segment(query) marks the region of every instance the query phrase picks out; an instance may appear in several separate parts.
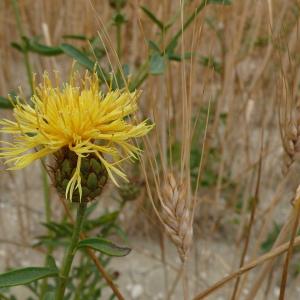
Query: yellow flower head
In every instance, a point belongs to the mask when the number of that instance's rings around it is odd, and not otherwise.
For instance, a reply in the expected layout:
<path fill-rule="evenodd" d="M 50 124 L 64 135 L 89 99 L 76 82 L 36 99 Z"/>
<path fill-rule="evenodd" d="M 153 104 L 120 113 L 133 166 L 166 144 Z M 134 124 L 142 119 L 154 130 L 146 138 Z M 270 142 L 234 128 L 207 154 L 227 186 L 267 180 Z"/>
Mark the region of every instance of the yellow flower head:
<path fill-rule="evenodd" d="M 4 146 L 0 148 L 0 157 L 5 158 L 7 163 L 12 164 L 11 170 L 24 168 L 35 160 L 66 149 L 77 158 L 76 166 L 68 183 L 65 190 L 66 198 L 72 200 L 72 196 L 75 190 L 79 190 L 80 200 L 82 195 L 81 174 L 82 161 L 89 156 L 96 158 L 103 165 L 112 181 L 117 184 L 114 174 L 126 179 L 126 175 L 119 168 L 120 162 L 131 157 L 136 157 L 140 150 L 131 143 L 131 139 L 143 136 L 149 132 L 153 126 L 148 124 L 144 121 L 138 124 L 134 124 L 130 121 L 138 108 L 137 104 L 138 92 L 130 92 L 123 90 L 110 91 L 105 95 L 101 92 L 98 78 L 96 74 L 90 74 L 86 73 L 84 79 L 80 80 L 79 75 L 72 74 L 70 81 L 61 87 L 57 82 L 55 86 L 45 72 L 43 83 L 35 88 L 35 92 L 31 99 L 31 104 L 18 101 L 13 110 L 15 121 L 5 119 L 0 121 L 1 132 L 7 133 L 13 136 L 13 142 L 3 142 Z"/>

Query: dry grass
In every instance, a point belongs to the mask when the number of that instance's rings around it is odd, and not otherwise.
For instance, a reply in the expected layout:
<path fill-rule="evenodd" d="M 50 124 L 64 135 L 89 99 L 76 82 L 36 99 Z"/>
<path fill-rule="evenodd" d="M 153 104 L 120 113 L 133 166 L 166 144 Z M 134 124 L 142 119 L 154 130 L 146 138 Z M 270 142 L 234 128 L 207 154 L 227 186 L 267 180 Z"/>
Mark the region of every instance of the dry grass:
<path fill-rule="evenodd" d="M 170 62 L 162 76 L 149 76 L 142 86 L 142 114 L 156 122 L 156 131 L 145 143 L 146 147 L 142 167 L 145 178 L 146 191 L 138 201 L 130 203 L 130 211 L 125 211 L 124 224 L 138 236 L 156 238 L 154 232 L 166 232 L 177 248 L 184 261 L 190 251 L 188 262 L 189 294 L 195 298 L 222 299 L 278 299 L 273 292 L 281 286 L 281 298 L 284 293 L 287 299 L 297 299 L 295 288 L 300 277 L 296 273 L 299 254 L 294 247 L 300 243 L 296 231 L 298 216 L 297 205 L 290 205 L 299 184 L 299 133 L 300 129 L 299 106 L 300 63 L 299 32 L 300 8 L 297 0 L 275 1 L 235 0 L 231 6 L 209 5 L 196 19 L 179 41 L 178 53 L 192 52 L 192 56 L 181 63 Z M 118 69 L 119 63 L 116 55 L 115 30 L 111 23 L 113 12 L 107 1 L 43 1 L 19 0 L 27 35 L 39 35 L 45 43 L 55 45 L 63 41 L 63 34 L 83 34 L 90 36 L 100 34 L 107 48 L 108 55 L 100 64 Z M 29 171 L 39 177 L 39 169 L 35 167 L 12 176 L 5 172 L 0 173 L 0 224 L 4 246 L 3 261 L 9 266 L 18 264 L 22 259 L 17 253 L 13 260 L 8 254 L 28 246 L 33 235 L 37 233 L 34 225 L 43 218 L 42 203 L 37 205 L 40 195 L 41 182 L 28 180 Z M 147 40 L 158 40 L 158 29 L 138 7 L 143 4 L 156 13 L 157 18 L 166 21 L 177 15 L 175 25 L 159 43 L 161 49 L 181 26 L 184 19 L 193 12 L 199 1 L 192 1 L 183 11 L 180 0 L 145 1 L 131 0 L 126 7 L 127 22 L 122 33 L 122 52 L 121 63 L 127 63 L 136 70 L 148 54 Z M 21 85 L 26 89 L 27 83 L 21 55 L 10 47 L 10 42 L 19 41 L 10 1 L 5 0 L 0 2 L 0 41 L 0 95 L 4 96 Z M 223 242 L 229 257 L 222 257 L 213 277 L 205 276 L 206 269 L 200 263 L 205 245 L 217 240 Z M 32 54 L 30 58 L 34 71 L 58 69 L 67 73 L 71 59 L 62 56 L 47 58 Z M 171 282 L 165 276 L 166 290 L 172 293 L 181 269 L 168 267 L 173 249 L 160 242 L 161 261 L 167 273 L 175 274 L 175 281 Z M 267 253 L 262 253 L 261 245 L 267 240 L 274 228 L 274 221 L 282 227 Z M 214 57 L 217 69 L 205 66 L 203 57 Z M 12 223 L 7 214 L 7 208 L 17 219 Z M 196 283 L 205 280 L 208 284 L 200 289 Z M 56 210 L 61 211 L 58 201 L 52 201 Z M 213 257 L 223 256 L 217 252 L 210 250 Z M 193 229 L 194 247 L 190 249 Z M 82 46 L 82 42 L 76 40 L 75 45 Z M 230 273 L 222 279 L 223 273 Z M 132 220 L 132 210 L 136 218 Z M 234 279 L 238 280 L 234 289 Z M 287 251 L 289 256 L 283 260 Z M 18 192 L 13 189 L 17 184 Z"/>

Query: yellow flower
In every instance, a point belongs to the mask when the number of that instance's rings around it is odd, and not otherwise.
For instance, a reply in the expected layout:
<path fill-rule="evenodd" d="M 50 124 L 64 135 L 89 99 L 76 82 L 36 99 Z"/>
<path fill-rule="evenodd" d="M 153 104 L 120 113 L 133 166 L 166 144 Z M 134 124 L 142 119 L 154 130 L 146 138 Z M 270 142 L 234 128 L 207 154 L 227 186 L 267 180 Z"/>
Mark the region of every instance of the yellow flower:
<path fill-rule="evenodd" d="M 1 132 L 7 133 L 13 136 L 13 142 L 4 142 L 0 150 L 0 157 L 5 158 L 5 163 L 12 164 L 11 170 L 24 168 L 36 160 L 65 149 L 76 154 L 77 160 L 76 167 L 65 190 L 66 198 L 72 200 L 72 196 L 75 190 L 79 190 L 80 200 L 82 195 L 81 176 L 81 163 L 84 158 L 91 155 L 97 158 L 105 168 L 109 176 L 117 186 L 114 174 L 126 179 L 126 174 L 120 170 L 119 165 L 121 161 L 132 157 L 136 158 L 140 149 L 131 143 L 131 139 L 143 136 L 152 129 L 153 125 L 147 125 L 146 121 L 136 124 L 130 121 L 138 109 L 137 102 L 140 93 L 122 90 L 108 91 L 106 95 L 101 92 L 98 78 L 96 74 L 90 75 L 86 73 L 83 79 L 73 73 L 69 82 L 60 87 L 57 82 L 55 86 L 45 72 L 43 83 L 36 87 L 30 104 L 18 100 L 13 111 L 15 121 L 5 119 L 0 121 Z"/>

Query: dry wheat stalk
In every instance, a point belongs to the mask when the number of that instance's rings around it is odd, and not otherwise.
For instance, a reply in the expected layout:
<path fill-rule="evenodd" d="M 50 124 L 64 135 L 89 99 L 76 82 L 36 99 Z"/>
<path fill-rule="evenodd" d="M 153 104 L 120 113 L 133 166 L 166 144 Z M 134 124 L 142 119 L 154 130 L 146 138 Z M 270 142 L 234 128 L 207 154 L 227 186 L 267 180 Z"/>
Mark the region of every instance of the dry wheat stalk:
<path fill-rule="evenodd" d="M 166 177 L 162 190 L 162 194 L 159 198 L 161 203 L 161 219 L 166 232 L 169 237 L 177 248 L 180 257 L 183 263 L 187 259 L 188 253 L 191 247 L 193 235 L 193 225 L 192 227 L 193 217 L 192 212 L 190 204 L 188 197 L 187 188 L 186 184 L 179 184 L 177 183 L 173 174 L 169 173 Z"/>

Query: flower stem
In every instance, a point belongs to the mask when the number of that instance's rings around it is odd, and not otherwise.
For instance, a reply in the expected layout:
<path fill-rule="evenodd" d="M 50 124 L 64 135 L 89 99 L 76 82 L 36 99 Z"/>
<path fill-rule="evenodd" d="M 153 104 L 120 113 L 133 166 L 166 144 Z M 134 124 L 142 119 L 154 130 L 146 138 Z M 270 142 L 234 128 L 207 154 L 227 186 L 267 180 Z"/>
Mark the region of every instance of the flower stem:
<path fill-rule="evenodd" d="M 74 226 L 71 242 L 66 252 L 63 262 L 59 277 L 59 285 L 56 291 L 55 300 L 60 300 L 64 299 L 64 295 L 67 283 L 69 276 L 69 274 L 78 243 L 81 230 L 84 218 L 86 207 L 86 203 L 79 203 L 78 206 L 77 213 L 77 217 Z"/>
<path fill-rule="evenodd" d="M 52 214 L 50 200 L 50 190 L 49 183 L 46 170 L 42 166 L 41 173 L 42 171 L 43 191 L 44 196 L 45 214 L 46 223 L 50 223 L 51 221 Z M 48 286 L 48 279 L 44 278 L 41 285 L 41 293 L 40 298 L 43 299 L 47 290 Z M 45 259 L 45 265 L 47 265 L 48 264 L 49 256 L 51 256 L 53 251 L 53 246 L 54 245 L 50 244 L 47 247 L 47 255 Z M 49 228 L 48 233 L 50 237 L 53 235 L 50 229 Z"/>

